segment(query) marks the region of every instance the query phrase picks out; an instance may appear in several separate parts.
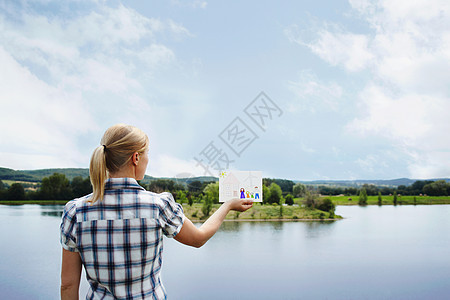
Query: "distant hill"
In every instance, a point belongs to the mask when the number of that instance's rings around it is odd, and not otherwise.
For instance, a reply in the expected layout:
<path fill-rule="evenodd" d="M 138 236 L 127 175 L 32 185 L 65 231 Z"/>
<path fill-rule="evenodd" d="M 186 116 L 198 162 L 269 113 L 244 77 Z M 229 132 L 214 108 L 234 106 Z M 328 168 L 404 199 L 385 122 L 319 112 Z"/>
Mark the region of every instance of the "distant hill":
<path fill-rule="evenodd" d="M 17 171 L 12 169 L 4 168 L 0 168 L 0 179 L 3 180 L 11 180 L 24 181 L 35 182 L 39 181 L 39 178 L 33 175 L 25 173 L 26 172 L 21 171 Z"/>
<path fill-rule="evenodd" d="M 364 184 L 372 184 L 376 186 L 380 186 L 395 187 L 402 185 L 408 186 L 412 184 L 418 180 L 429 180 L 433 181 L 440 180 L 445 180 L 446 182 L 450 182 L 450 178 L 421 179 L 397 178 L 399 179 L 381 180 L 326 180 L 304 181 L 293 181 L 296 182 L 300 182 L 306 185 L 316 185 L 314 186 L 323 185 L 329 186 L 352 187 L 356 187 L 361 186 Z"/>
<path fill-rule="evenodd" d="M 28 181 L 29 182 L 40 182 L 45 177 L 47 177 L 55 173 L 60 173 L 65 174 L 68 179 L 71 180 L 76 176 L 89 177 L 89 169 L 79 168 L 72 168 L 50 169 L 28 170 L 16 170 L 5 168 L 0 168 L 0 179 L 3 180 Z"/>
<path fill-rule="evenodd" d="M 51 176 L 54 173 L 60 173 L 65 175 L 70 180 L 77 176 L 80 176 L 84 178 L 89 176 L 89 168 L 62 168 L 50 169 L 28 170 L 15 170 L 7 168 L 0 168 L 0 180 L 8 180 L 32 182 L 40 182 L 45 177 Z M 356 187 L 361 186 L 364 184 L 372 184 L 376 186 L 384 186 L 395 187 L 401 185 L 409 186 L 418 179 L 401 178 L 396 179 L 384 180 L 323 180 L 305 181 L 293 180 L 295 183 L 300 182 L 307 185 L 321 185 L 347 187 Z M 158 179 L 167 179 L 176 181 L 176 182 L 185 184 L 195 181 L 218 181 L 218 177 L 206 176 L 179 178 L 171 177 L 154 177 L 146 175 L 142 181 L 142 183 L 148 184 L 150 181 Z M 450 182 L 450 178 L 437 178 L 435 179 L 427 179 L 432 181 L 443 180 Z"/>
<path fill-rule="evenodd" d="M 153 177 L 146 175 L 145 175 L 144 179 L 141 181 L 145 183 L 148 181 L 149 182 L 153 180 L 159 179 L 163 179 L 172 180 L 178 183 L 188 184 L 194 181 L 206 182 L 215 181 L 219 181 L 218 177 L 208 176 L 188 177 L 184 178 L 168 177 L 160 177 L 162 178 Z"/>
<path fill-rule="evenodd" d="M 7 168 L 0 168 L 0 180 L 11 180 L 15 181 L 36 182 L 40 182 L 44 177 L 48 177 L 55 173 L 59 173 L 63 174 L 70 180 L 78 176 L 85 178 L 89 176 L 89 168 L 62 168 L 50 169 L 28 170 L 15 170 Z M 193 177 L 181 178 L 175 178 L 165 177 L 159 178 L 145 175 L 144 179 L 140 182 L 147 184 L 152 180 L 161 179 L 166 179 L 173 180 L 180 183 L 188 183 L 194 181 L 217 181 L 219 178 L 208 176 Z"/>

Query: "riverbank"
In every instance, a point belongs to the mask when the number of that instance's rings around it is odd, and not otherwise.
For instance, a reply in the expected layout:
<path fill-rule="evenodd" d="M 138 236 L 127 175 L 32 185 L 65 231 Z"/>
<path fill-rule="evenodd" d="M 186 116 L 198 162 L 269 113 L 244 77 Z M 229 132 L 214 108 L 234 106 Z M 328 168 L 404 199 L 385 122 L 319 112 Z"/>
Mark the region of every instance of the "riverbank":
<path fill-rule="evenodd" d="M 280 205 L 262 205 L 259 203 L 255 203 L 252 209 L 245 212 L 238 212 L 232 211 L 227 215 L 226 220 L 233 221 L 267 221 L 271 220 L 276 221 L 298 221 L 302 220 L 311 221 L 329 221 L 342 219 L 342 216 L 333 216 L 328 212 L 321 211 L 316 209 L 310 209 L 299 206 L 281 206 L 281 212 L 280 209 Z M 194 203 L 193 205 L 183 204 L 183 209 L 186 216 L 193 221 L 204 221 L 206 218 L 202 211 L 203 204 L 199 203 Z M 27 204 L 50 205 L 64 205 L 68 200 L 22 200 L 20 201 L 0 201 L 0 204 L 7 205 L 23 205 Z M 220 204 L 213 204 L 209 215 L 212 215 L 220 206 Z"/>
<path fill-rule="evenodd" d="M 250 209 L 244 212 L 238 212 L 232 211 L 227 215 L 226 220 L 241 221 L 286 221 L 295 221 L 306 220 L 313 221 L 338 220 L 343 218 L 337 215 L 332 215 L 328 212 L 321 211 L 316 209 L 311 209 L 299 206 L 262 205 L 259 203 L 254 203 L 254 206 Z M 186 216 L 191 220 L 200 221 L 206 218 L 202 212 L 202 204 L 198 203 L 194 203 L 193 205 L 183 204 L 183 209 Z M 214 204 L 210 213 L 211 216 L 220 206 L 220 204 Z"/>
<path fill-rule="evenodd" d="M 24 205 L 28 204 L 39 205 L 64 205 L 70 200 L 0 200 L 0 205 Z"/>
<path fill-rule="evenodd" d="M 259 203 L 255 203 L 252 209 L 242 213 L 232 211 L 227 215 L 226 220 L 235 221 L 298 221 L 304 220 L 307 221 L 315 221 L 338 220 L 343 218 L 340 216 L 330 216 L 330 213 L 314 209 L 309 209 L 302 206 L 303 198 L 296 198 L 294 201 L 298 206 L 283 206 L 280 213 L 280 205 L 262 205 Z M 427 205 L 450 204 L 450 196 L 398 196 L 397 201 L 397 205 Z M 203 204 L 199 203 L 194 203 L 193 205 L 183 204 L 183 208 L 186 216 L 193 221 L 202 221 L 206 219 L 202 211 Z M 64 205 L 68 200 L 20 200 L 16 201 L 4 200 L 0 204 L 7 205 L 23 205 L 27 204 L 50 205 Z M 323 196 L 323 198 L 330 198 L 335 205 L 347 206 L 350 205 L 359 205 L 358 200 L 358 196 Z M 382 205 L 394 205 L 393 200 L 393 196 L 382 196 Z M 378 205 L 378 196 L 368 196 L 367 205 Z M 214 204 L 211 210 L 210 215 L 221 206 L 219 204 Z"/>
<path fill-rule="evenodd" d="M 450 196 L 397 196 L 397 205 L 435 205 L 450 204 Z M 63 205 L 69 201 L 67 200 L 0 200 L 0 205 L 22 205 L 27 204 L 50 205 Z M 359 205 L 358 201 L 359 199 L 358 195 L 349 196 L 328 196 L 324 195 L 320 198 L 328 198 L 332 200 L 335 205 Z M 393 196 L 382 196 L 382 205 L 394 205 Z M 367 205 L 378 205 L 378 196 L 368 196 Z M 303 198 L 295 198 L 294 203 L 301 206 L 303 202 Z M 201 204 L 195 203 L 192 207 L 196 207 L 201 215 Z M 290 206 L 285 206 L 282 208 L 286 208 L 289 212 Z M 255 203 L 256 208 L 259 204 L 260 203 Z M 183 204 L 183 208 L 188 205 Z M 272 207 L 267 205 L 266 205 L 263 207 Z"/>

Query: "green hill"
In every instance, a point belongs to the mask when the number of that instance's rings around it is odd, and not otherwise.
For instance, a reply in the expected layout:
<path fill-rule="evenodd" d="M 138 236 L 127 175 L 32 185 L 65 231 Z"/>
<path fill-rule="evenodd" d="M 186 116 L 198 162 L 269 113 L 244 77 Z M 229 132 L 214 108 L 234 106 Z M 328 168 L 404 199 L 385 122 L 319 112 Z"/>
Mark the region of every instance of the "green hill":
<path fill-rule="evenodd" d="M 18 171 L 6 168 L 0 168 L 0 179 L 3 180 L 9 180 L 22 181 L 35 182 L 40 181 L 40 179 L 34 175 L 28 174 L 22 171 Z"/>
<path fill-rule="evenodd" d="M 70 180 L 77 176 L 85 178 L 89 176 L 89 168 L 60 168 L 50 169 L 28 170 L 15 170 L 7 168 L 0 168 L 0 180 L 6 180 L 32 182 L 41 182 L 44 177 L 48 177 L 54 173 L 60 173 L 65 175 Z M 401 185 L 409 186 L 416 181 L 416 179 L 402 178 L 397 179 L 385 180 L 326 180 L 302 181 L 294 180 L 295 183 L 300 182 L 307 185 L 319 186 L 323 185 L 327 186 L 350 187 L 359 187 L 366 183 L 375 185 L 376 186 L 386 186 L 395 187 Z M 218 181 L 218 177 L 206 176 L 181 178 L 169 177 L 154 177 L 146 175 L 141 182 L 147 184 L 156 179 L 168 179 L 179 183 L 186 184 L 195 181 L 199 181 L 203 182 L 208 181 Z M 441 178 L 446 181 L 450 183 L 450 178 Z M 429 179 L 435 181 L 439 179 Z"/>
<path fill-rule="evenodd" d="M 381 187 L 385 186 L 390 187 L 396 187 L 402 185 L 408 186 L 412 184 L 418 180 L 432 180 L 430 181 L 445 180 L 446 182 L 450 182 L 449 178 L 420 179 L 398 178 L 399 179 L 377 180 L 322 180 L 304 181 L 294 180 L 295 183 L 299 182 L 306 185 L 319 186 L 325 186 L 348 187 L 360 187 L 364 184 L 370 184 Z"/>
<path fill-rule="evenodd" d="M 89 168 L 61 168 L 49 169 L 27 170 L 15 170 L 7 168 L 0 168 L 0 180 L 24 181 L 27 182 L 40 182 L 44 177 L 48 177 L 55 173 L 59 173 L 63 174 L 70 180 L 78 176 L 85 178 L 89 176 Z M 160 179 L 169 179 L 181 183 L 188 183 L 194 181 L 216 181 L 219 179 L 215 177 L 205 176 L 186 178 L 159 178 L 145 175 L 144 179 L 140 182 L 147 184 L 153 180 Z"/>
<path fill-rule="evenodd" d="M 0 168 L 0 179 L 3 180 L 26 181 L 29 182 L 40 182 L 45 177 L 47 177 L 55 173 L 60 173 L 65 175 L 70 180 L 78 176 L 85 177 L 89 177 L 89 169 L 79 168 L 66 168 L 30 170 L 16 170 L 5 168 Z"/>

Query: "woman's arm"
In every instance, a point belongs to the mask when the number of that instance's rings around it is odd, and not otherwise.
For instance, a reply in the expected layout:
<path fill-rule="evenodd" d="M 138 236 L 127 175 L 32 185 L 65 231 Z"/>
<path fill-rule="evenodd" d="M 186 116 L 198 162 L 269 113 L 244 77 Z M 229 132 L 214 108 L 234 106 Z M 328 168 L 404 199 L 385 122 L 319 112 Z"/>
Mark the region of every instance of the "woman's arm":
<path fill-rule="evenodd" d="M 78 300 L 78 294 L 81 275 L 82 267 L 81 259 L 79 253 L 69 251 L 63 248 L 62 256 L 61 279 L 61 300 L 71 300 L 75 299 Z"/>
<path fill-rule="evenodd" d="M 217 231 L 224 220 L 229 211 L 232 210 L 240 211 L 242 212 L 247 210 L 252 207 L 254 201 L 248 200 L 233 199 L 222 204 L 218 210 L 198 229 L 190 220 L 186 218 L 184 223 L 179 233 L 175 236 L 175 240 L 187 245 L 196 247 L 198 248 L 205 244 Z"/>

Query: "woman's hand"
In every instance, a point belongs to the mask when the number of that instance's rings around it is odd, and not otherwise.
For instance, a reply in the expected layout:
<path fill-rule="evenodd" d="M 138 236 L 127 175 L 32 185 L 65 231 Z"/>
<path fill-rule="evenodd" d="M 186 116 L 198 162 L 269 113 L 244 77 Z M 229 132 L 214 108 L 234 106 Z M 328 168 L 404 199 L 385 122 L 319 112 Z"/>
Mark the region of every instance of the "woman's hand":
<path fill-rule="evenodd" d="M 240 211 L 238 212 L 243 212 L 249 209 L 253 206 L 253 201 L 251 200 L 235 198 L 229 201 L 230 209 L 231 210 Z"/>

